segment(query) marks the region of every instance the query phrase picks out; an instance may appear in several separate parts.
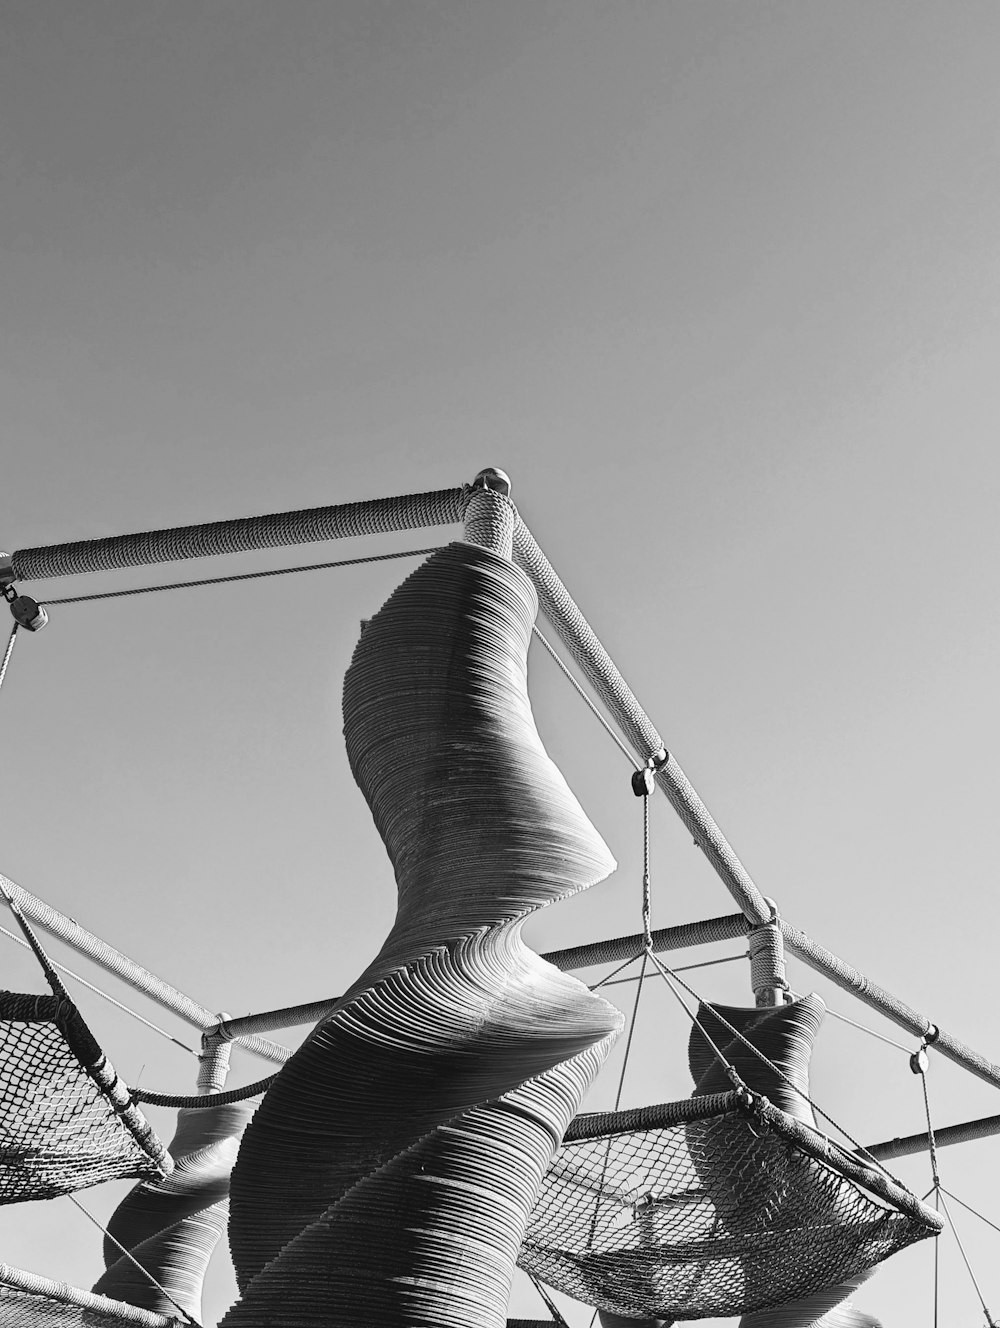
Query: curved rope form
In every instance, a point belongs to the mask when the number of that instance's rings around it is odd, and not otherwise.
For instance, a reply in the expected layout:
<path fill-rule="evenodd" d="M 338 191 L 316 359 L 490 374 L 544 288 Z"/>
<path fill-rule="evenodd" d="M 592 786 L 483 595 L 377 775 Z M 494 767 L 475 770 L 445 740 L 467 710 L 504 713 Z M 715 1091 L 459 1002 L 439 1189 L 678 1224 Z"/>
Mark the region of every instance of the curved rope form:
<path fill-rule="evenodd" d="M 809 1091 L 809 1064 L 815 1040 L 826 1011 L 822 999 L 813 993 L 788 1004 L 767 1008 L 750 1008 L 700 1005 L 698 1020 L 751 1090 L 764 1095 L 789 1115 L 813 1127 L 817 1122 L 806 1096 Z M 881 1328 L 877 1321 L 853 1308 L 846 1298 L 875 1271 L 870 1267 L 849 1279 L 779 1308 L 747 1314 L 740 1321 L 740 1328 Z M 730 1080 L 699 1028 L 693 1026 L 689 1042 L 689 1066 L 696 1085 L 693 1097 L 723 1091 Z M 721 1212 L 737 1212 L 743 1198 L 738 1190 L 722 1185 L 702 1167 L 701 1174 Z M 724 1027 L 720 1015 L 791 1080 L 790 1085 Z"/>
<path fill-rule="evenodd" d="M 471 543 L 456 543 L 434 554 L 400 586 L 362 634 L 344 685 L 347 755 L 396 871 L 399 911 L 381 952 L 280 1072 L 245 1136 L 233 1177 L 230 1243 L 243 1297 L 223 1321 L 229 1327 L 351 1324 L 503 1328 L 517 1249 L 544 1173 L 588 1085 L 621 1028 L 620 1012 L 526 948 L 519 934 L 530 912 L 605 879 L 615 863 L 540 743 L 527 697 L 525 660 L 538 601 L 528 579 L 508 559 Z"/>
<path fill-rule="evenodd" d="M 753 1008 L 699 1004 L 698 1022 L 751 1090 L 764 1096 L 793 1118 L 815 1127 L 815 1116 L 805 1096 L 809 1091 L 809 1064 L 814 1044 L 826 1012 L 825 1004 L 818 995 L 812 994 L 778 1007 Z M 728 1091 L 732 1086 L 725 1069 L 698 1027 L 693 1024 L 688 1045 L 689 1068 L 696 1085 L 693 1097 Z M 730 1032 L 722 1020 L 734 1028 L 786 1075 L 791 1084 L 769 1068 L 753 1051 Z"/>
<path fill-rule="evenodd" d="M 247 1102 L 178 1112 L 177 1131 L 169 1147 L 175 1163 L 172 1175 L 158 1184 L 140 1184 L 131 1190 L 110 1219 L 104 1245 L 106 1271 L 94 1287 L 94 1292 L 162 1314 L 175 1315 L 177 1306 L 200 1323 L 203 1282 L 209 1261 L 226 1226 L 230 1177 L 242 1135 L 255 1105 Z M 148 1271 L 173 1300 L 167 1299 L 109 1237 L 114 1237 Z"/>
<path fill-rule="evenodd" d="M 836 1286 L 832 1286 L 801 1300 L 774 1310 L 758 1312 L 742 1317 L 739 1328 L 883 1328 L 881 1321 L 854 1308 L 845 1298 L 872 1275 L 875 1269 L 870 1269 Z"/>

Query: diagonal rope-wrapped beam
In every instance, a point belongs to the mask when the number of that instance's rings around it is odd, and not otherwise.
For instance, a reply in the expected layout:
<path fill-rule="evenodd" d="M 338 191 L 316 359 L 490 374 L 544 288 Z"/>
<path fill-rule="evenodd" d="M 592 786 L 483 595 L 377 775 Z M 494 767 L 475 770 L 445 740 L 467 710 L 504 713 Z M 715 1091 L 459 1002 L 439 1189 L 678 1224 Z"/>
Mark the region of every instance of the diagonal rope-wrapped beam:
<path fill-rule="evenodd" d="M 377 958 L 283 1068 L 247 1131 L 233 1177 L 230 1243 L 243 1297 L 225 1319 L 226 1327 L 351 1324 L 503 1328 L 516 1254 L 537 1190 L 567 1124 L 621 1025 L 618 1011 L 527 949 L 519 934 L 531 911 L 604 879 L 615 864 L 541 745 L 526 697 L 526 657 L 537 600 L 526 577 L 504 555 L 464 542 L 436 553 L 404 583 L 365 627 L 344 686 L 345 736 L 351 765 L 395 868 L 399 898 L 396 922 Z"/>

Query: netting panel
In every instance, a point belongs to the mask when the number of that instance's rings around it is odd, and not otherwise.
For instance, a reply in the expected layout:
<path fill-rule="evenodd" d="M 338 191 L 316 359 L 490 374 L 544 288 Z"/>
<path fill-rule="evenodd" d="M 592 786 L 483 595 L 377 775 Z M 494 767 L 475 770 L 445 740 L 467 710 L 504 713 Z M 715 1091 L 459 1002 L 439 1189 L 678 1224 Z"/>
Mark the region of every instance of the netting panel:
<path fill-rule="evenodd" d="M 736 1110 L 711 1118 L 566 1143 L 549 1169 L 519 1257 L 521 1268 L 579 1301 L 625 1316 L 686 1319 L 728 1317 L 787 1303 L 869 1267 L 935 1230 L 898 1211 L 822 1161 Z"/>
<path fill-rule="evenodd" d="M 169 1328 L 180 1324 L 180 1320 L 155 1316 L 139 1319 L 126 1314 L 131 1307 L 123 1306 L 122 1312 L 106 1311 L 87 1306 L 73 1304 L 10 1287 L 0 1286 L 0 1328 L 145 1328 L 153 1324 Z"/>
<path fill-rule="evenodd" d="M 0 992 L 0 1204 L 49 1198 L 110 1180 L 123 1178 L 158 1179 L 170 1170 L 164 1148 L 136 1108 L 72 1006 L 51 997 Z"/>

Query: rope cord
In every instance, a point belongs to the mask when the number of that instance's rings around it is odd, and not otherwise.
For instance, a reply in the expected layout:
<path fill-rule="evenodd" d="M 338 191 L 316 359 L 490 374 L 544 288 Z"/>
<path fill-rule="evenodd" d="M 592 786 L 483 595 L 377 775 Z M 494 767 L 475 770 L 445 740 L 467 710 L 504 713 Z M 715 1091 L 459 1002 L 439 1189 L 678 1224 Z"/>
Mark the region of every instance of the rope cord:
<path fill-rule="evenodd" d="M 183 1317 L 186 1322 L 196 1328 L 201 1328 L 200 1324 L 185 1311 L 153 1276 L 114 1235 L 109 1232 L 98 1219 L 85 1208 L 71 1192 L 66 1196 L 88 1219 L 130 1261 Z"/>
<path fill-rule="evenodd" d="M 940 1196 L 940 1201 L 963 1259 L 967 1271 L 974 1287 L 987 1321 L 989 1328 L 998 1328 L 986 1303 L 962 1241 L 940 1186 L 936 1186 L 937 1191 Z"/>
<path fill-rule="evenodd" d="M 345 567 L 424 555 L 436 552 L 440 545 L 434 547 L 334 561 L 207 578 L 75 596 L 51 599 L 38 602 L 44 606 L 52 606 L 119 598 L 163 591 L 236 582 L 297 573 Z"/>
<path fill-rule="evenodd" d="M 10 635 L 0 667 L 0 687 L 2 685 L 15 644 L 19 627 L 19 623 L 15 620 L 12 627 Z"/>
<path fill-rule="evenodd" d="M 64 965 L 52 960 L 52 966 L 60 972 L 67 975 L 87 989 L 144 1025 L 197 1057 L 199 1053 L 196 1049 L 181 1041 L 165 1030 L 119 1001 Z M 0 933 L 24 948 L 31 948 L 26 942 L 4 928 L 0 925 Z"/>
<path fill-rule="evenodd" d="M 535 624 L 532 629 L 533 635 L 538 639 L 567 679 L 635 770 L 641 767 L 633 754 L 572 673 L 551 644 Z"/>
<path fill-rule="evenodd" d="M 643 819 L 643 866 L 642 889 L 642 916 L 644 957 L 652 954 L 653 950 L 651 923 L 651 897 L 649 793 L 642 797 Z"/>
<path fill-rule="evenodd" d="M 564 1328 L 568 1328 L 567 1321 L 559 1310 L 554 1301 L 547 1293 L 544 1287 L 530 1272 L 528 1276 L 538 1294 L 548 1309 L 554 1322 Z"/>
<path fill-rule="evenodd" d="M 862 1154 L 880 1171 L 901 1188 L 906 1189 L 879 1160 L 875 1157 L 832 1117 L 816 1104 L 810 1096 L 796 1085 L 781 1068 L 773 1063 L 738 1030 L 733 1027 L 713 1006 L 713 1012 L 721 1024 L 745 1047 L 773 1072 L 777 1075 L 821 1117 L 851 1143 L 855 1150 Z M 678 1001 L 706 1039 L 738 1089 L 745 1087 L 722 1053 L 708 1036 L 696 1017 L 677 995 Z M 664 977 L 675 978 L 678 984 L 694 999 L 702 1003 L 702 998 L 688 984 L 665 965 L 655 955 L 650 955 L 654 963 Z"/>
<path fill-rule="evenodd" d="M 135 1087 L 130 1089 L 132 1100 L 137 1103 L 174 1108 L 193 1109 L 202 1109 L 239 1102 L 266 1092 L 277 1077 L 277 1072 L 269 1076 L 237 1089 L 205 1095 L 189 1096 L 164 1094 Z"/>
<path fill-rule="evenodd" d="M 922 1065 L 917 1072 L 920 1078 L 922 1087 L 930 1157 L 933 1185 L 935 1189 L 940 1189 L 941 1185 L 936 1144 L 930 1111 L 926 1069 Z M 917 1062 L 915 1056 L 911 1060 L 911 1067 Z M 923 1042 L 920 1050 L 923 1052 Z"/>

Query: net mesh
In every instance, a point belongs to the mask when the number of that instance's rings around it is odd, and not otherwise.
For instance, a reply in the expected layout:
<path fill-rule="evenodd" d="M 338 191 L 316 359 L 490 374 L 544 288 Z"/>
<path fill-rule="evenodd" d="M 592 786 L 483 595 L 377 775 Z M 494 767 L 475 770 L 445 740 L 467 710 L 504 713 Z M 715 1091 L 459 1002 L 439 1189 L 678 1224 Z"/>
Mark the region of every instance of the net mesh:
<path fill-rule="evenodd" d="M 521 1268 L 579 1301 L 627 1317 L 677 1319 L 734 1316 L 787 1303 L 860 1271 L 940 1229 L 940 1219 L 901 1188 L 758 1097 L 750 1103 L 733 1093 L 601 1118 L 579 1117 L 575 1131 L 592 1137 L 568 1137 L 547 1173 L 519 1258 Z"/>
<path fill-rule="evenodd" d="M 159 1179 L 169 1173 L 172 1164 L 164 1147 L 133 1102 L 72 1003 L 65 998 L 0 992 L 0 1204 L 51 1198 L 115 1178 Z"/>
<path fill-rule="evenodd" d="M 171 1316 L 151 1311 L 90 1293 L 8 1265 L 0 1264 L 0 1328 L 179 1328 L 181 1321 Z"/>

